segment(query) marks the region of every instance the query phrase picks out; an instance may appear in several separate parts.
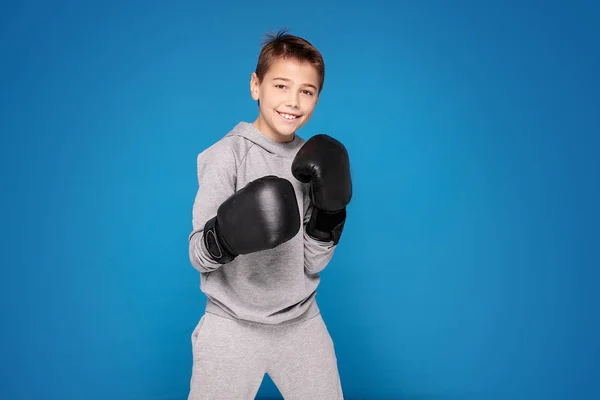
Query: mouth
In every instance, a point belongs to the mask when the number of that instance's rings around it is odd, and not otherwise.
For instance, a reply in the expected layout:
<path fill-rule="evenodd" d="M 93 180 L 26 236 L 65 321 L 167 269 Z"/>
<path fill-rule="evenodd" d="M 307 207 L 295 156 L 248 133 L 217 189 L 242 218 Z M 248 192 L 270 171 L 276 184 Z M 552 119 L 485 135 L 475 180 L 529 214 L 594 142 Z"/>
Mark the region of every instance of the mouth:
<path fill-rule="evenodd" d="M 299 115 L 287 113 L 277 111 L 278 114 L 286 121 L 293 121 L 299 118 L 300 118 L 301 115 Z"/>

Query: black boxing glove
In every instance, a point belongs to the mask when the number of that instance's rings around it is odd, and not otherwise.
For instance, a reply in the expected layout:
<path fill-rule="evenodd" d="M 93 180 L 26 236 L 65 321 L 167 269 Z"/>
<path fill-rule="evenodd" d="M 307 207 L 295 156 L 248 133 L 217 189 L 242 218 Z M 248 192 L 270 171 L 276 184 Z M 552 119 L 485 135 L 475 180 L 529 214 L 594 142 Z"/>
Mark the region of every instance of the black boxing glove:
<path fill-rule="evenodd" d="M 204 229 L 204 244 L 211 257 L 216 261 L 222 264 L 228 263 L 241 254 L 246 254 L 274 248 L 288 241 L 296 235 L 301 226 L 300 215 L 297 200 L 293 186 L 288 180 L 271 175 L 267 175 L 251 182 L 224 201 L 219 207 L 216 216 L 206 222 Z"/>
<path fill-rule="evenodd" d="M 312 137 L 305 143 L 296 155 L 292 165 L 292 173 L 299 181 L 310 184 L 310 194 L 314 207 L 306 229 L 307 234 L 312 238 L 322 241 L 333 241 L 334 245 L 339 242 L 346 219 L 346 207 L 352 198 L 352 187 L 349 158 L 346 148 L 341 142 L 325 134 L 320 134 Z"/>

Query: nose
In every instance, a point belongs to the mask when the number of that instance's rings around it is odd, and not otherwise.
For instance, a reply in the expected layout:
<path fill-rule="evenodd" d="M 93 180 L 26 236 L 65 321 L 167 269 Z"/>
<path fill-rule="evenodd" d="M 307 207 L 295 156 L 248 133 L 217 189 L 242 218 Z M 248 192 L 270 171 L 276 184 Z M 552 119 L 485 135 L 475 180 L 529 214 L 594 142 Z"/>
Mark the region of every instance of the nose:
<path fill-rule="evenodd" d="M 298 108 L 299 106 L 298 94 L 294 93 L 292 93 L 288 98 L 286 104 L 288 106 L 294 108 Z"/>

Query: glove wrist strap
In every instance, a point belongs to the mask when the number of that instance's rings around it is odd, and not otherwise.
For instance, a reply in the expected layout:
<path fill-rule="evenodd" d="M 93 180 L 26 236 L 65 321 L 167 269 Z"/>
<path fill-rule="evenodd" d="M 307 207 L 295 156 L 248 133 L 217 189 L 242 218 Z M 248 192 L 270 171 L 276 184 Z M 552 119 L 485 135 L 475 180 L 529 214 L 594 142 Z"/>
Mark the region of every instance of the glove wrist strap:
<path fill-rule="evenodd" d="M 204 229 L 203 239 L 206 248 L 210 256 L 217 262 L 221 264 L 225 264 L 230 262 L 237 256 L 227 245 L 220 232 L 217 218 L 216 216 L 206 222 Z"/>
<path fill-rule="evenodd" d="M 333 212 L 328 212 L 315 207 L 312 212 L 311 217 L 306 227 L 306 233 L 311 237 L 320 241 L 332 241 L 334 245 L 337 245 L 341 237 L 346 219 L 346 208 Z"/>

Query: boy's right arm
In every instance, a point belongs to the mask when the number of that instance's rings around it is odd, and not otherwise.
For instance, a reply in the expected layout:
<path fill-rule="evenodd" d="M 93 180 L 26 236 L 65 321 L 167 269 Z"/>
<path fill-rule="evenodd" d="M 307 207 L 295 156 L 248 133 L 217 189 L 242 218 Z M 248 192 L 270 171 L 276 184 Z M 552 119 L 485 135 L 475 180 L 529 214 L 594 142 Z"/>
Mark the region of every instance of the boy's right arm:
<path fill-rule="evenodd" d="M 196 194 L 193 206 L 192 219 L 193 230 L 189 236 L 189 257 L 194 268 L 201 272 L 209 272 L 219 268 L 222 264 L 213 259 L 206 248 L 204 241 L 204 228 L 206 223 L 216 215 L 220 205 L 236 192 L 236 160 L 232 150 L 228 148 L 218 148 L 214 145 L 197 156 L 197 177 L 199 187 Z"/>
<path fill-rule="evenodd" d="M 301 224 L 297 200 L 292 183 L 286 179 L 271 175 L 267 175 L 254 180 L 241 188 L 236 188 L 236 160 L 231 150 L 227 147 L 218 153 L 212 148 L 198 157 L 198 175 L 199 187 L 193 207 L 193 231 L 190 235 L 189 246 L 189 254 L 192 265 L 201 272 L 210 272 L 232 261 L 238 256 L 273 248 L 291 239 L 297 234 Z"/>

